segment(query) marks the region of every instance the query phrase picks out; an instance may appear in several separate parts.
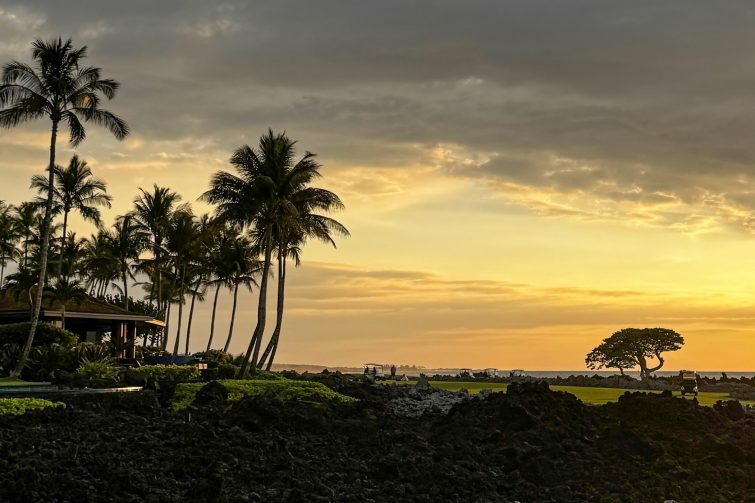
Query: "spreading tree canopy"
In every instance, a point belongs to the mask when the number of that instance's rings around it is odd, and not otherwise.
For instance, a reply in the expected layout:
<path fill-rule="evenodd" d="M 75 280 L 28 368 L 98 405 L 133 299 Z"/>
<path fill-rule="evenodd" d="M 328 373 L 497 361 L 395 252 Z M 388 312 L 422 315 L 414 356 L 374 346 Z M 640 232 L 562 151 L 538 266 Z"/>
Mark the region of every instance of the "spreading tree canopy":
<path fill-rule="evenodd" d="M 616 332 L 586 355 L 586 364 L 589 369 L 596 370 L 602 368 L 618 368 L 623 375 L 624 369 L 639 367 L 642 380 L 650 377 L 652 373 L 662 368 L 664 364 L 663 353 L 680 349 L 684 343 L 683 337 L 673 330 L 662 328 L 626 328 Z M 653 367 L 648 367 L 648 357 L 657 359 L 657 365 Z"/>

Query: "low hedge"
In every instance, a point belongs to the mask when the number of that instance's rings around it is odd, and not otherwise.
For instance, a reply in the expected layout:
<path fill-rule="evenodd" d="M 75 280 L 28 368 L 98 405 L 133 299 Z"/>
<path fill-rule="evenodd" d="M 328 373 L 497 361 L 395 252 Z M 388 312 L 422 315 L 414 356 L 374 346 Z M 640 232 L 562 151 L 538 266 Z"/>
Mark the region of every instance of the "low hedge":
<path fill-rule="evenodd" d="M 201 376 L 199 370 L 193 365 L 180 366 L 174 365 L 147 365 L 129 370 L 129 379 L 138 381 L 144 383 L 151 381 L 163 382 L 167 381 L 176 382 L 186 382 L 198 379 Z"/>
<path fill-rule="evenodd" d="M 65 404 L 58 402 L 53 402 L 48 400 L 36 398 L 2 398 L 0 401 L 0 415 L 20 415 L 30 410 L 38 410 L 50 407 L 65 407 Z"/>
<path fill-rule="evenodd" d="M 48 323 L 39 323 L 36 330 L 34 339 L 33 346 L 41 346 L 45 345 L 58 344 L 66 348 L 70 348 L 74 346 L 78 343 L 78 337 L 73 333 Z M 24 322 L 4 325 L 0 325 L 0 346 L 7 345 L 12 345 L 23 346 L 25 343 L 29 334 L 31 322 Z"/>
<path fill-rule="evenodd" d="M 245 397 L 260 397 L 283 402 L 299 400 L 308 401 L 325 401 L 352 402 L 356 399 L 338 393 L 320 383 L 308 381 L 296 381 L 284 379 L 276 380 L 221 380 L 215 381 L 227 389 L 229 401 L 238 401 Z M 179 411 L 184 409 L 191 405 L 200 389 L 208 384 L 204 383 L 184 383 L 177 385 L 171 406 L 172 410 Z"/>

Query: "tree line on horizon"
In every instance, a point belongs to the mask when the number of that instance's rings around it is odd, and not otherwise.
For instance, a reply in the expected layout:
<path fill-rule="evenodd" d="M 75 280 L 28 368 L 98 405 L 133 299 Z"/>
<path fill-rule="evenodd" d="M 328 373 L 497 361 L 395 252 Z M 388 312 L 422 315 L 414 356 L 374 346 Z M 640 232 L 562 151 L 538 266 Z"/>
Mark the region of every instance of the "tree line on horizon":
<path fill-rule="evenodd" d="M 64 305 L 89 295 L 104 299 L 110 292 L 117 291 L 125 309 L 130 309 L 129 285 L 142 287 L 150 310 L 166 323 L 166 328 L 152 343 L 166 351 L 172 308 L 176 304 L 176 334 L 172 355 L 180 352 L 185 304 L 189 304 L 183 350 L 188 354 L 195 304 L 214 288 L 208 351 L 214 343 L 217 300 L 221 290 L 230 289 L 233 297 L 229 331 L 222 350 L 227 351 L 232 340 L 239 288 L 258 289 L 257 319 L 239 374 L 272 365 L 279 343 L 283 318 L 287 265 L 299 265 L 303 246 L 312 238 L 335 246 L 335 237 L 349 237 L 348 229 L 326 214 L 344 208 L 337 194 L 312 185 L 322 175 L 314 153 L 307 152 L 297 159 L 294 141 L 285 134 L 268 130 L 254 147 L 243 145 L 234 151 L 229 162 L 234 169 L 215 173 L 201 199 L 215 206 L 214 214 L 197 215 L 171 188 L 154 185 L 150 191 L 140 188 L 130 211 L 117 217 L 111 229 L 103 228 L 100 209 L 112 205 L 105 181 L 95 177 L 86 161 L 74 154 L 66 166 L 56 164 L 57 134 L 66 128 L 73 147 L 86 140 L 85 123 L 105 127 L 120 141 L 129 135 L 128 123 L 101 105 L 114 98 L 120 84 L 102 77 L 100 68 L 82 65 L 88 48 L 75 48 L 71 40 L 49 40 L 35 40 L 32 45 L 32 65 L 16 61 L 4 64 L 0 84 L 0 127 L 11 128 L 33 120 L 49 118 L 51 125 L 50 155 L 46 175 L 33 175 L 31 185 L 38 197 L 14 207 L 0 201 L 0 283 L 6 293 L 34 291 L 30 331 L 13 375 L 21 374 L 33 342 L 44 296 L 52 296 Z M 262 345 L 266 325 L 268 285 L 275 261 L 277 288 L 275 327 L 263 352 Z M 83 239 L 68 229 L 68 218 L 74 212 L 97 226 L 97 233 Z M 5 277 L 5 266 L 14 261 L 18 269 Z"/>

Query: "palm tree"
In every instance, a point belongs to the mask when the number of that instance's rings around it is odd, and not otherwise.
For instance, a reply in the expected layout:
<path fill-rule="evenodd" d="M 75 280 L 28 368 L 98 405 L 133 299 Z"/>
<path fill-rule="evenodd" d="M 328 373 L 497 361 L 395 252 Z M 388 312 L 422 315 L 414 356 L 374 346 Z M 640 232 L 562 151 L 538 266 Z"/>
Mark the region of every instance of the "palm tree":
<path fill-rule="evenodd" d="M 15 220 L 11 212 L 13 208 L 0 200 L 0 286 L 3 284 L 5 268 L 9 261 L 19 261 L 19 253 L 16 244 L 20 237 L 20 233 Z"/>
<path fill-rule="evenodd" d="M 201 302 L 204 301 L 209 275 L 208 271 L 212 269 L 209 260 L 210 252 L 212 248 L 214 237 L 222 229 L 218 222 L 211 218 L 208 214 L 204 214 L 199 219 L 197 223 L 198 238 L 193 267 L 187 268 L 187 281 L 191 294 L 191 300 L 186 333 L 185 348 L 185 354 L 189 354 L 190 342 L 195 304 L 197 299 Z"/>
<path fill-rule="evenodd" d="M 108 289 L 118 278 L 118 265 L 112 251 L 111 235 L 103 229 L 99 229 L 98 233 L 85 240 L 81 261 L 81 268 L 84 273 L 86 287 L 89 291 L 90 295 L 100 298 L 104 296 Z"/>
<path fill-rule="evenodd" d="M 206 351 L 210 350 L 213 342 L 218 298 L 221 288 L 233 288 L 231 283 L 232 267 L 230 264 L 231 246 L 232 242 L 237 238 L 239 233 L 238 229 L 228 225 L 223 225 L 218 231 L 212 234 L 212 241 L 207 258 L 207 267 L 210 272 L 211 276 L 207 283 L 209 285 L 215 286 L 215 291 L 211 319 L 210 333 L 207 344 Z"/>
<path fill-rule="evenodd" d="M 24 202 L 15 208 L 15 213 L 14 217 L 17 229 L 23 242 L 23 255 L 22 266 L 28 266 L 28 259 L 29 245 L 35 229 L 40 224 L 40 209 L 38 205 L 33 202 Z"/>
<path fill-rule="evenodd" d="M 183 309 L 185 299 L 188 273 L 196 266 L 200 250 L 201 235 L 199 226 L 193 214 L 188 209 L 183 209 L 174 213 L 167 235 L 167 248 L 173 265 L 173 269 L 178 285 L 178 317 L 176 338 L 174 344 L 173 357 L 178 354 L 181 333 Z"/>
<path fill-rule="evenodd" d="M 133 263 L 138 259 L 141 252 L 147 248 L 149 238 L 146 232 L 139 226 L 130 214 L 117 219 L 112 231 L 106 234 L 107 249 L 112 258 L 112 263 L 116 268 L 118 274 L 122 280 L 124 309 L 129 310 L 128 283 L 129 279 L 134 280 L 132 268 Z"/>
<path fill-rule="evenodd" d="M 21 265 L 16 272 L 8 275 L 5 279 L 5 291 L 9 294 L 17 301 L 22 297 L 31 296 L 30 290 L 37 285 L 38 276 L 37 272 Z"/>
<path fill-rule="evenodd" d="M 256 277 L 259 275 L 262 268 L 255 248 L 250 238 L 244 236 L 240 236 L 231 242 L 228 250 L 228 254 L 224 259 L 224 263 L 228 270 L 225 274 L 228 278 L 228 283 L 233 289 L 233 301 L 228 336 L 223 349 L 224 352 L 228 352 L 232 338 L 236 313 L 238 292 L 240 287 L 242 286 L 251 292 L 253 287 L 257 286 Z"/>
<path fill-rule="evenodd" d="M 164 237 L 170 226 L 171 218 L 177 203 L 181 200 L 180 196 L 166 187 L 160 187 L 155 184 L 151 193 L 147 193 L 144 189 L 140 188 L 141 195 L 134 199 L 134 209 L 131 214 L 138 225 L 151 236 L 151 243 L 152 259 L 143 263 L 144 267 L 150 269 L 155 277 L 152 280 L 152 288 L 150 294 L 150 304 L 154 301 L 155 292 L 157 296 L 157 302 L 158 312 L 164 312 L 162 289 L 163 266 L 162 262 Z"/>
<path fill-rule="evenodd" d="M 98 207 L 105 207 L 110 208 L 112 198 L 107 193 L 107 186 L 103 180 L 95 178 L 87 162 L 74 155 L 71 159 L 67 167 L 55 166 L 54 172 L 53 195 L 53 215 L 63 212 L 63 224 L 61 242 L 61 248 L 65 248 L 65 244 L 69 213 L 73 210 L 77 211 L 83 218 L 98 226 L 101 222 L 101 215 Z M 41 175 L 33 175 L 31 186 L 42 195 L 47 195 L 50 185 L 47 178 Z M 62 259 L 58 265 L 57 275 L 60 276 L 62 269 Z"/>
<path fill-rule="evenodd" d="M 66 322 L 66 310 L 67 306 L 71 301 L 79 303 L 86 298 L 86 293 L 78 280 L 74 280 L 59 278 L 48 294 L 50 297 L 50 305 L 55 301 L 61 302 L 61 327 L 65 330 Z"/>
<path fill-rule="evenodd" d="M 258 236 L 263 255 L 263 267 L 258 304 L 257 323 L 240 369 L 241 375 L 251 363 L 251 371 L 255 372 L 266 321 L 266 304 L 268 280 L 272 258 L 274 225 L 282 218 L 297 211 L 289 200 L 290 195 L 307 186 L 314 178 L 319 177 L 319 166 L 314 160 L 314 155 L 307 152 L 299 161 L 295 161 L 295 142 L 283 134 L 276 134 L 269 130 L 261 137 L 257 149 L 245 145 L 234 152 L 230 162 L 236 169 L 238 175 L 220 171 L 212 176 L 210 189 L 201 196 L 206 201 L 217 205 L 218 216 L 229 221 L 254 228 Z"/>
<path fill-rule="evenodd" d="M 60 267 L 62 274 L 57 277 L 67 280 L 77 272 L 82 260 L 86 243 L 86 239 L 77 239 L 75 232 L 69 232 L 63 247 L 59 252 L 60 264 L 65 267 Z"/>
<path fill-rule="evenodd" d="M 344 238 L 350 235 L 347 229 L 339 222 L 320 213 L 325 213 L 343 209 L 343 204 L 337 195 L 327 190 L 315 187 L 303 186 L 289 193 L 288 202 L 293 210 L 280 215 L 274 226 L 274 235 L 278 267 L 278 280 L 276 325 L 270 340 L 258 364 L 258 368 L 262 368 L 269 354 L 266 370 L 270 370 L 276 354 L 282 326 L 284 303 L 287 259 L 293 259 L 297 268 L 300 264 L 301 248 L 307 240 L 313 238 L 336 247 L 333 237 L 334 233 Z"/>
<path fill-rule="evenodd" d="M 75 147 L 86 138 L 84 122 L 105 126 L 119 141 L 129 134 L 128 124 L 112 113 L 99 107 L 103 97 L 110 101 L 115 95 L 120 83 L 110 79 L 101 79 L 101 69 L 80 64 L 86 56 L 87 47 L 74 48 L 71 40 L 64 41 L 59 38 L 52 41 L 34 40 L 32 55 L 35 67 L 16 61 L 4 64 L 0 90 L 0 127 L 10 128 L 26 122 L 47 117 L 51 122 L 51 133 L 48 172 L 48 186 L 52 187 L 54 182 L 55 154 L 58 130 L 61 125 L 67 125 L 70 133 L 70 144 Z M 43 224 L 43 234 L 37 296 L 29 334 L 16 367 L 10 375 L 19 376 L 26 363 L 38 322 L 46 276 L 49 241 L 53 204 L 53 191 L 48 191 Z"/>

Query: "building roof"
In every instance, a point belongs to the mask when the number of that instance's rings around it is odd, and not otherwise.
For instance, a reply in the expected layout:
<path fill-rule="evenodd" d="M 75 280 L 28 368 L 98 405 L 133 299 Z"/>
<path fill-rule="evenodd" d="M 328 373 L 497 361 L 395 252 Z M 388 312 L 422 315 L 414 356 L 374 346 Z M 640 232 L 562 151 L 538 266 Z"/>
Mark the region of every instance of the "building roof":
<path fill-rule="evenodd" d="M 153 316 L 128 311 L 121 307 L 103 301 L 87 295 L 85 298 L 79 301 L 71 301 L 65 305 L 65 317 L 70 318 L 86 318 L 120 320 L 137 321 L 153 321 Z M 28 296 L 22 294 L 17 297 L 6 290 L 0 290 L 0 317 L 21 313 L 27 313 L 31 310 Z M 41 315 L 48 317 L 60 317 L 64 308 L 60 302 L 51 298 L 47 298 L 42 301 Z"/>

